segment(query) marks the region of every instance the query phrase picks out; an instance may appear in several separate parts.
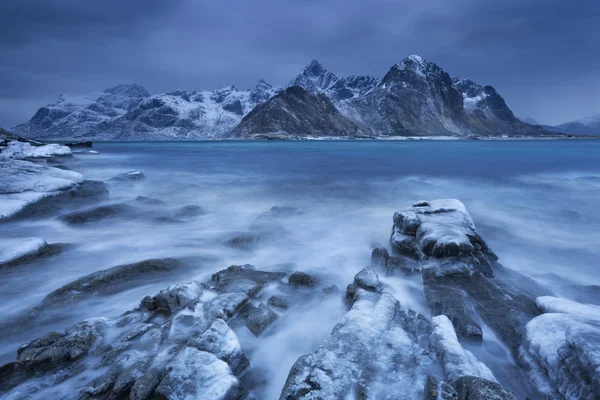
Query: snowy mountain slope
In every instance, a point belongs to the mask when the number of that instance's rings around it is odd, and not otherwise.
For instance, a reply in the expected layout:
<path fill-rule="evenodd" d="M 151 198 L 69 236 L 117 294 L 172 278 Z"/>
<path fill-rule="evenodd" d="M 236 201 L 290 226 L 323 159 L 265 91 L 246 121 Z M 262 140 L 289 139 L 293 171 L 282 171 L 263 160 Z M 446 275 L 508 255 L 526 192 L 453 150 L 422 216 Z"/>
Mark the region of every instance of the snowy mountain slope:
<path fill-rule="evenodd" d="M 124 140 L 194 139 L 213 138 L 219 137 L 228 132 L 251 110 L 277 93 L 279 90 L 261 79 L 254 89 L 240 92 L 233 86 L 227 86 L 211 91 L 178 91 L 150 96 L 145 89 L 136 85 L 121 85 L 103 92 L 90 94 L 76 98 L 67 98 L 63 96 L 54 104 L 41 108 L 29 122 L 15 127 L 15 131 L 29 137 L 38 136 L 45 138 L 65 139 Z"/>
<path fill-rule="evenodd" d="M 599 114 L 582 119 L 573 121 L 572 121 L 558 125 L 558 126 L 550 128 L 551 129 L 555 128 L 557 131 L 571 134 L 584 135 L 600 135 L 600 114 Z"/>
<path fill-rule="evenodd" d="M 382 79 L 369 76 L 339 77 L 326 69 L 316 60 L 311 61 L 289 84 L 286 88 L 301 87 L 311 94 L 319 94 L 328 98 L 334 109 L 353 122 L 350 137 L 355 133 L 357 125 L 370 136 L 458 136 L 541 135 L 550 133 L 540 126 L 527 124 L 516 118 L 501 96 L 493 87 L 480 85 L 468 79 L 453 78 L 439 66 L 413 54 L 393 66 Z M 150 96 L 146 90 L 136 85 L 121 85 L 105 91 L 75 98 L 62 96 L 56 103 L 39 109 L 29 122 L 15 127 L 15 131 L 26 136 L 56 139 L 133 140 L 200 139 L 228 137 L 233 128 L 257 106 L 263 104 L 281 91 L 261 79 L 253 90 L 239 91 L 233 85 L 210 91 L 178 91 Z M 317 125 L 311 115 L 304 115 L 299 107 L 293 117 L 305 122 L 305 134 L 319 126 L 340 126 L 337 121 L 320 121 Z M 283 107 L 276 113 L 262 111 L 262 117 L 274 116 L 286 111 L 284 101 L 271 104 L 272 109 Z M 275 126 L 283 121 L 277 120 L 248 124 L 243 128 Z M 338 118 L 334 112 L 321 113 L 321 117 Z M 315 111 L 312 106 L 305 109 Z"/>
<path fill-rule="evenodd" d="M 125 114 L 134 108 L 142 101 L 150 96 L 146 89 L 138 85 L 119 85 L 101 92 L 96 92 L 81 96 L 70 96 L 61 94 L 56 102 L 41 108 L 37 111 L 30 121 L 14 128 L 15 131 L 27 137 L 40 136 L 47 138 L 58 137 L 56 138 L 69 137 L 91 133 L 98 124 L 111 120 Z"/>
<path fill-rule="evenodd" d="M 292 86 L 255 108 L 232 130 L 229 137 L 238 139 L 243 138 L 288 138 L 319 137 L 361 137 L 372 136 L 371 131 L 360 126 L 341 114 L 326 95 L 322 93 L 312 93 L 299 86 Z"/>

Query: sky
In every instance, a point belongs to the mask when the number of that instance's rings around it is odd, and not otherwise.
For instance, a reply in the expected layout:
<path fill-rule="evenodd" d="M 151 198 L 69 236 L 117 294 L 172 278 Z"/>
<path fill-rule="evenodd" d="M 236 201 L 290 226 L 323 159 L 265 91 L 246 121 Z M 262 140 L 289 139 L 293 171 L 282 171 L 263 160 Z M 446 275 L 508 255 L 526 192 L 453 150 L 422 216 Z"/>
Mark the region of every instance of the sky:
<path fill-rule="evenodd" d="M 212 0 L 19 0 L 1 2 L 0 16 L 0 127 L 12 127 L 30 119 L 38 108 L 54 101 L 60 93 L 81 94 L 101 90 L 122 83 L 138 83 L 152 93 L 182 90 L 212 89 L 231 84 L 241 89 L 253 87 L 261 77 L 276 86 L 284 86 L 314 58 L 338 76 L 367 74 L 382 77 L 391 66 L 411 54 L 417 54 L 438 64 L 452 76 L 467 77 L 481 84 L 494 86 L 518 117 L 532 117 L 541 123 L 556 124 L 600 113 L 600 0 Z"/>

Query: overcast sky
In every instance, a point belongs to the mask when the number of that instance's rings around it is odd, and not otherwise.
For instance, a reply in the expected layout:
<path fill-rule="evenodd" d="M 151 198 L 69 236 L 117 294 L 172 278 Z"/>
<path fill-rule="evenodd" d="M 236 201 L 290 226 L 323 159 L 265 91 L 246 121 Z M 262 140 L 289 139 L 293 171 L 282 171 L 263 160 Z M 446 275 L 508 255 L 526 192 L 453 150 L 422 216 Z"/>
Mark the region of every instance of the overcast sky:
<path fill-rule="evenodd" d="M 328 69 L 340 76 L 358 74 L 384 75 L 391 66 L 411 54 L 417 54 L 438 64 L 453 76 L 469 77 L 479 83 L 494 85 L 518 117 L 531 116 L 543 123 L 555 124 L 600 113 L 600 0 L 209 0 L 6 0 L 0 6 L 0 126 L 9 127 L 28 120 L 39 107 L 55 100 L 60 93 L 80 94 L 101 90 L 119 83 L 140 83 L 152 93 L 176 90 L 212 89 L 228 84 L 241 88 L 252 87 L 261 77 L 275 85 L 284 85 L 312 59 L 316 58 Z"/>

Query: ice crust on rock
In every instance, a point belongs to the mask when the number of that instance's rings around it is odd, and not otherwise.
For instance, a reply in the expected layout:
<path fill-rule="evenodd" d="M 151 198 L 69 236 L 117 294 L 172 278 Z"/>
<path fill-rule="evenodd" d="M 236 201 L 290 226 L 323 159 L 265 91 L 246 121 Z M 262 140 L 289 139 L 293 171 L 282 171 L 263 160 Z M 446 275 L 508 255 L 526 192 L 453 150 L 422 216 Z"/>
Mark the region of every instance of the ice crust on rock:
<path fill-rule="evenodd" d="M 0 158 L 24 159 L 27 158 L 47 158 L 57 156 L 68 156 L 72 155 L 71 149 L 67 146 L 53 143 L 51 144 L 33 145 L 29 142 L 25 142 L 13 140 L 14 141 L 9 141 L 6 147 L 0 151 Z"/>
<path fill-rule="evenodd" d="M 486 365 L 481 362 L 469 351 L 464 349 L 459 342 L 452 324 L 448 318 L 444 315 L 440 315 L 432 318 L 433 329 L 430 339 L 430 344 L 437 354 L 442 364 L 445 380 L 451 383 L 453 383 L 463 376 L 473 376 L 496 382 L 496 378 Z"/>
<path fill-rule="evenodd" d="M 526 326 L 525 340 L 519 354 L 521 361 L 530 367 L 530 375 L 534 384 L 542 394 L 552 397 L 595 399 L 600 391 L 600 306 L 583 304 L 568 300 L 549 296 L 544 296 L 536 299 L 537 304 L 545 313 L 530 321 Z"/>
<path fill-rule="evenodd" d="M 393 219 L 394 223 L 390 242 L 394 252 L 413 257 L 420 261 L 426 299 L 433 316 L 445 315 L 450 319 L 459 337 L 482 341 L 483 332 L 478 322 L 480 318 L 489 325 L 516 355 L 523 338 L 525 325 L 533 318 L 539 315 L 531 280 L 499 264 L 498 259 L 477 231 L 471 217 L 462 202 L 452 199 L 416 202 L 412 207 L 396 212 Z M 506 284 L 496 276 L 498 270 L 504 278 L 511 277 L 511 284 Z"/>

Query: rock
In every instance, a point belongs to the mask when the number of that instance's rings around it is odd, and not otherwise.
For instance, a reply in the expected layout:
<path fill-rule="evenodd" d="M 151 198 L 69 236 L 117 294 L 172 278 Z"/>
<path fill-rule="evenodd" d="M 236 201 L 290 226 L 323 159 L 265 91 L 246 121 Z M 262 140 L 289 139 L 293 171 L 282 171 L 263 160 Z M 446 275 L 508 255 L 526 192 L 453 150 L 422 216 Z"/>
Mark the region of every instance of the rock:
<path fill-rule="evenodd" d="M 403 328 L 405 316 L 398 302 L 390 294 L 367 290 L 356 285 L 355 300 L 347 314 L 340 320 L 322 346 L 311 353 L 300 357 L 291 369 L 280 397 L 283 400 L 308 399 L 344 399 L 350 396 L 362 399 L 405 398 L 421 398 L 425 382 L 423 370 L 430 366 L 431 362 L 422 349 Z"/>
<path fill-rule="evenodd" d="M 241 347 L 238 339 L 236 335 L 222 319 L 216 319 L 212 324 L 209 329 L 205 331 L 202 335 L 189 341 L 188 345 L 195 347 L 199 350 L 211 353 L 221 360 L 226 362 L 232 370 L 233 374 L 238 375 L 249 366 L 249 361 Z"/>
<path fill-rule="evenodd" d="M 450 385 L 445 382 L 441 381 L 432 375 L 428 376 L 424 391 L 424 400 L 457 400 L 458 396 L 454 388 Z"/>
<path fill-rule="evenodd" d="M 195 281 L 187 283 L 174 285 L 164 290 L 162 290 L 156 295 L 151 297 L 147 295 L 141 302 L 140 307 L 149 311 L 164 313 L 168 315 L 171 315 L 184 308 L 189 307 L 199 300 L 199 298 L 203 291 L 203 286 L 199 283 Z"/>
<path fill-rule="evenodd" d="M 54 291 L 45 297 L 41 304 L 35 308 L 28 317 L 47 317 L 51 315 L 53 310 L 69 306 L 74 306 L 95 296 L 104 296 L 120 292 L 134 287 L 140 284 L 158 280 L 167 275 L 182 272 L 185 267 L 184 263 L 175 259 L 152 259 L 137 263 L 118 266 L 105 270 L 99 271 L 78 279 Z"/>
<path fill-rule="evenodd" d="M 138 210 L 137 208 L 124 204 L 115 204 L 111 205 L 103 206 L 80 211 L 74 212 L 61 216 L 60 219 L 69 224 L 74 225 L 79 225 L 93 222 L 97 222 L 108 219 L 119 217 L 126 214 L 135 214 Z"/>
<path fill-rule="evenodd" d="M 341 292 L 340 291 L 339 287 L 336 285 L 328 285 L 323 288 L 323 292 L 325 295 L 329 295 L 337 293 Z"/>
<path fill-rule="evenodd" d="M 144 196 L 137 196 L 135 200 L 143 204 L 155 206 L 161 205 L 165 205 L 165 204 L 162 200 L 154 198 L 152 198 Z"/>
<path fill-rule="evenodd" d="M 525 339 L 519 353 L 519 360 L 527 366 L 533 383 L 542 394 L 551 398 L 570 398 L 595 399 L 600 391 L 600 306 L 579 303 L 565 299 L 545 296 L 536 299 L 537 304 L 544 313 L 527 323 Z"/>
<path fill-rule="evenodd" d="M 459 400 L 516 400 L 516 397 L 510 392 L 506 390 L 498 383 L 477 377 L 471 376 L 464 376 L 456 381 L 455 386 Z"/>
<path fill-rule="evenodd" d="M 71 148 L 77 148 L 86 147 L 90 148 L 94 146 L 93 145 L 92 141 L 84 141 L 80 142 L 66 143 L 65 146 L 67 146 Z"/>
<path fill-rule="evenodd" d="M 303 211 L 299 208 L 284 206 L 273 206 L 270 210 L 260 215 L 259 218 L 280 218 L 293 216 L 302 215 Z"/>
<path fill-rule="evenodd" d="M 354 279 L 354 284 L 368 291 L 380 292 L 382 291 L 382 287 L 377 274 L 372 268 L 366 267 L 357 274 Z"/>
<path fill-rule="evenodd" d="M 459 342 L 452 324 L 448 318 L 444 315 L 440 315 L 432 318 L 433 330 L 430 337 L 430 345 L 437 355 L 442 364 L 445 380 L 451 383 L 455 382 L 464 376 L 473 376 L 496 382 L 496 378 L 486 365 L 482 363 L 469 351 L 464 349 Z"/>
<path fill-rule="evenodd" d="M 252 307 L 245 319 L 245 323 L 249 330 L 256 336 L 258 336 L 270 325 L 278 318 L 278 315 L 267 307 L 266 305 L 261 304 L 257 307 Z"/>
<path fill-rule="evenodd" d="M 251 233 L 241 233 L 227 240 L 226 245 L 236 248 L 244 250 L 248 250 L 254 247 L 257 243 L 261 241 L 261 236 Z"/>
<path fill-rule="evenodd" d="M 221 293 L 239 291 L 244 292 L 252 296 L 262 289 L 264 284 L 281 280 L 285 275 L 285 273 L 273 272 L 257 271 L 253 265 L 247 265 L 237 266 L 233 265 L 215 274 L 214 273 L 207 285 L 213 290 Z"/>
<path fill-rule="evenodd" d="M 166 367 L 167 373 L 154 391 L 154 398 L 175 399 L 184 399 L 201 398 L 207 400 L 241 400 L 247 395 L 247 391 L 239 381 L 232 373 L 229 367 L 225 362 L 220 360 L 213 354 L 190 347 L 185 347 Z"/>
<path fill-rule="evenodd" d="M 66 330 L 64 334 L 60 334 L 52 332 L 41 338 L 33 341 L 19 349 L 17 357 L 17 361 L 22 363 L 25 362 L 32 366 L 47 365 L 51 367 L 62 362 L 76 360 L 86 355 L 95 341 L 102 333 L 105 327 L 106 319 L 102 318 L 94 318 L 77 324 Z"/>
<path fill-rule="evenodd" d="M 283 309 L 288 309 L 289 307 L 289 303 L 286 299 L 276 296 L 272 296 L 268 299 L 267 304 L 273 307 L 275 307 Z"/>
<path fill-rule="evenodd" d="M 48 244 L 44 240 L 37 238 L 29 239 L 4 239 L 0 245 L 0 268 L 7 267 L 12 267 L 33 262 L 39 259 L 53 256 L 59 254 L 67 246 L 63 244 Z"/>
<path fill-rule="evenodd" d="M 109 179 L 109 181 L 118 182 L 136 182 L 145 179 L 145 176 L 142 171 L 137 170 L 133 170 L 135 171 L 131 171 L 124 173 L 119 174 Z"/>
<path fill-rule="evenodd" d="M 452 322 L 459 337 L 479 341 L 482 337 L 482 329 L 476 321 L 479 317 L 489 325 L 516 355 L 524 334 L 524 328 L 527 322 L 539 314 L 530 285 L 507 285 L 495 277 L 496 271 L 504 277 L 511 276 L 512 283 L 518 280 L 530 281 L 515 272 L 503 267 L 497 262 L 498 258 L 491 250 L 477 231 L 473 222 L 461 201 L 444 199 L 418 203 L 418 205 L 395 213 L 393 230 L 390 242 L 396 252 L 415 255 L 423 265 L 422 274 L 426 299 L 433 316 L 446 315 Z"/>
<path fill-rule="evenodd" d="M 420 272 L 418 269 L 414 270 L 406 266 L 406 265 L 403 259 L 389 255 L 387 249 L 383 248 L 375 248 L 372 252 L 370 265 L 374 268 L 384 271 L 387 276 L 395 275 L 402 272 L 405 276 L 413 273 Z"/>
<path fill-rule="evenodd" d="M 316 279 L 312 276 L 305 273 L 296 271 L 292 273 L 288 279 L 288 285 L 292 287 L 312 287 L 317 283 Z"/>
<path fill-rule="evenodd" d="M 177 218 L 190 218 L 200 216 L 205 214 L 205 212 L 203 208 L 199 206 L 195 205 L 188 205 L 183 207 L 182 207 L 176 211 L 175 210 L 174 217 Z"/>

